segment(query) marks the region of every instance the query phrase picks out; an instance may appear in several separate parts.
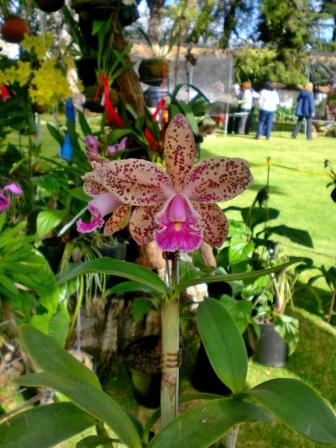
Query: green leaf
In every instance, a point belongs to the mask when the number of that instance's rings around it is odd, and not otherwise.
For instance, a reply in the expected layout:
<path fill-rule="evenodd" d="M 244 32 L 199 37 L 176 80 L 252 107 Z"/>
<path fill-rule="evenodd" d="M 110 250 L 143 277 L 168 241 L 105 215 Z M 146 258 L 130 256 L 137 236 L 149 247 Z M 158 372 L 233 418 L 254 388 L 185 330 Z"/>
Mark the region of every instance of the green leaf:
<path fill-rule="evenodd" d="M 251 317 L 252 307 L 253 309 L 252 303 L 244 300 L 236 300 L 229 296 L 225 295 L 220 298 L 220 301 L 230 313 L 233 318 L 239 329 L 241 334 L 245 331 L 248 325 L 249 321 Z"/>
<path fill-rule="evenodd" d="M 149 293 L 151 292 L 151 288 L 149 288 L 134 281 L 126 281 L 118 284 L 113 287 L 109 288 L 105 293 L 105 297 L 106 296 L 113 294 L 121 294 L 131 292 L 145 292 Z"/>
<path fill-rule="evenodd" d="M 203 283 L 228 282 L 236 281 L 240 280 L 244 281 L 256 279 L 264 275 L 270 274 L 274 272 L 279 272 L 283 270 L 287 267 L 293 264 L 297 263 L 301 261 L 300 259 L 294 259 L 286 263 L 280 265 L 265 269 L 248 272 L 244 272 L 231 274 L 217 275 L 212 276 L 210 275 L 205 275 L 200 272 L 198 276 L 193 276 L 190 280 L 183 278 L 176 289 L 176 293 L 180 294 L 185 289 L 190 286 Z"/>
<path fill-rule="evenodd" d="M 141 442 L 137 430 L 129 416 L 117 402 L 104 392 L 90 384 L 82 381 L 73 373 L 70 377 L 68 371 L 66 374 L 50 372 L 43 372 L 38 374 L 24 375 L 16 378 L 15 382 L 22 385 L 35 387 L 40 386 L 53 389 L 67 396 L 73 403 L 84 411 L 94 416 L 108 425 L 114 431 L 118 438 L 130 448 L 141 448 Z"/>
<path fill-rule="evenodd" d="M 223 383 L 231 389 L 234 393 L 240 392 L 244 389 L 247 375 L 247 356 L 245 344 L 238 328 L 230 314 L 223 304 L 213 299 L 208 299 L 200 304 L 197 315 L 197 326 L 203 343 L 210 362 L 214 370 Z"/>
<path fill-rule="evenodd" d="M 41 369 L 48 371 L 72 376 L 78 380 L 91 385 L 99 389 L 101 388 L 98 378 L 92 371 L 83 365 L 67 352 L 52 338 L 33 327 L 28 325 L 22 325 L 20 328 L 20 332 L 23 343 L 27 351 L 32 358 Z"/>
<path fill-rule="evenodd" d="M 265 382 L 257 386 L 249 392 L 249 393 L 269 408 L 280 419 L 292 429 L 302 434 L 309 439 L 317 443 L 332 445 L 336 445 L 336 419 L 335 415 L 331 409 L 319 395 L 310 387 L 304 383 L 296 379 L 282 379 L 278 378 Z"/>
<path fill-rule="evenodd" d="M 103 446 L 106 444 L 110 444 L 114 442 L 118 442 L 118 439 L 114 439 L 102 436 L 97 436 L 94 435 L 86 437 L 76 444 L 76 448 L 94 448 L 98 447 Z"/>
<path fill-rule="evenodd" d="M 209 447 L 225 435 L 228 430 L 239 423 L 251 421 L 261 421 L 267 423 L 271 422 L 271 416 L 263 409 L 255 405 L 236 399 L 216 399 L 197 406 L 175 419 L 160 431 L 149 443 L 148 448 L 170 448 L 174 447 L 183 448 L 202 448 Z"/>
<path fill-rule="evenodd" d="M 314 247 L 312 239 L 309 233 L 305 230 L 294 228 L 284 225 L 278 225 L 280 226 L 268 227 L 267 232 L 267 236 L 274 234 L 280 235 L 286 237 L 293 242 L 304 246 L 312 248 Z"/>
<path fill-rule="evenodd" d="M 153 309 L 153 304 L 151 300 L 147 298 L 142 297 L 138 297 L 133 301 L 132 308 L 132 312 L 133 318 L 136 323 L 142 320 L 146 313 L 151 309 Z"/>
<path fill-rule="evenodd" d="M 52 230 L 60 224 L 65 215 L 65 210 L 46 210 L 39 213 L 37 217 L 37 238 L 41 239 Z"/>
<path fill-rule="evenodd" d="M 86 136 L 92 134 L 92 132 L 87 120 L 83 113 L 81 111 L 77 110 L 77 113 L 79 124 L 81 128 L 83 135 Z"/>
<path fill-rule="evenodd" d="M 15 416 L 0 426 L 0 448 L 49 448 L 85 430 L 96 423 L 94 419 L 90 416 L 82 411 L 71 403 L 57 403 L 53 404 L 37 407 Z"/>
<path fill-rule="evenodd" d="M 66 274 L 59 279 L 59 283 L 62 283 L 84 274 L 93 273 L 97 273 L 118 276 L 131 280 L 150 287 L 152 291 L 160 294 L 164 296 L 168 296 L 168 288 L 158 275 L 154 273 L 150 270 L 139 265 L 121 260 L 114 259 L 106 257 L 102 257 L 82 264 Z"/>
<path fill-rule="evenodd" d="M 64 142 L 64 138 L 57 128 L 56 128 L 48 123 L 47 124 L 47 128 L 52 137 L 57 141 L 60 146 L 62 146 Z"/>

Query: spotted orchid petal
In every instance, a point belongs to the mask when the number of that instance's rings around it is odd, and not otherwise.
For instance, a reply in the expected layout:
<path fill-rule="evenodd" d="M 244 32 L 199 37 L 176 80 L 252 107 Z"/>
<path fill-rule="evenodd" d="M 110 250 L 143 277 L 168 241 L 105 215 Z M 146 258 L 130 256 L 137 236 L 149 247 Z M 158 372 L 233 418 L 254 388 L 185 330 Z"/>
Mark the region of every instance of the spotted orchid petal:
<path fill-rule="evenodd" d="M 100 166 L 103 176 L 104 183 L 106 190 L 110 191 L 118 197 L 121 202 L 137 206 L 152 206 L 167 199 L 173 192 L 169 176 L 158 166 L 150 162 L 139 159 L 125 159 L 111 162 Z"/>
<path fill-rule="evenodd" d="M 10 207 L 10 202 L 6 196 L 4 194 L 0 193 L 0 212 L 4 211 L 5 210 Z"/>
<path fill-rule="evenodd" d="M 133 239 L 140 245 L 147 244 L 154 240 L 155 220 L 155 216 L 159 211 L 162 208 L 163 202 L 151 207 L 143 206 L 135 208 L 132 214 L 129 227 L 130 233 Z"/>
<path fill-rule="evenodd" d="M 168 126 L 165 136 L 164 149 L 164 159 L 167 172 L 172 180 L 172 184 L 176 192 L 178 192 L 182 190 L 186 176 L 192 168 L 196 151 L 196 146 L 192 130 L 184 116 L 181 114 L 177 114 Z"/>
<path fill-rule="evenodd" d="M 155 221 L 157 225 L 154 234 L 155 240 L 160 248 L 166 252 L 172 252 L 179 251 L 190 252 L 200 247 L 202 240 L 202 230 L 200 224 L 200 215 L 195 211 L 187 197 L 181 194 L 177 194 L 165 202 L 162 210 L 156 216 Z"/>
<path fill-rule="evenodd" d="M 125 204 L 122 204 L 114 210 L 111 217 L 107 221 L 104 227 L 104 235 L 110 235 L 120 230 L 121 230 L 127 226 L 130 220 L 131 214 L 131 207 Z"/>
<path fill-rule="evenodd" d="M 208 202 L 213 203 L 230 199 L 236 196 L 246 189 L 252 183 L 252 176 L 248 167 L 248 163 L 244 159 L 216 158 L 210 158 L 197 163 L 189 173 L 185 180 L 185 187 L 183 191 L 191 200 L 195 200 L 201 202 Z"/>
<path fill-rule="evenodd" d="M 223 243 L 227 237 L 228 233 L 228 222 L 223 212 L 217 204 L 206 204 L 192 201 L 193 206 L 200 216 L 200 225 L 203 230 L 203 241 L 207 243 L 211 246 L 220 247 Z"/>
<path fill-rule="evenodd" d="M 109 192 L 103 192 L 94 197 L 88 204 L 88 209 L 91 214 L 91 220 L 87 223 L 80 219 L 77 222 L 77 230 L 81 233 L 89 233 L 98 228 L 102 228 L 105 225 L 104 216 L 110 213 L 120 205 L 120 203 L 114 195 Z"/>
<path fill-rule="evenodd" d="M 3 190 L 5 191 L 9 191 L 14 194 L 17 195 L 22 195 L 23 193 L 23 191 L 21 187 L 15 183 L 14 182 L 9 184 L 5 186 L 4 186 Z"/>
<path fill-rule="evenodd" d="M 100 164 L 93 162 L 93 166 L 94 170 L 90 173 L 86 173 L 83 177 L 84 182 L 83 187 L 84 192 L 88 195 L 91 196 L 96 196 L 102 193 L 107 191 L 103 183 L 103 179 L 100 174 L 101 174 Z"/>

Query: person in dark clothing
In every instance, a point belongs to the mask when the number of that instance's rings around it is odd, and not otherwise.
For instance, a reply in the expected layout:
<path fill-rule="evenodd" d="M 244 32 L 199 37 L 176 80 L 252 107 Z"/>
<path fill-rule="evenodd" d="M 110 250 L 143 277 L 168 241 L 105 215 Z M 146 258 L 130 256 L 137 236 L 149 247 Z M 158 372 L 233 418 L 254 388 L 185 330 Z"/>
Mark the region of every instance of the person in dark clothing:
<path fill-rule="evenodd" d="M 297 122 L 293 130 L 292 135 L 292 139 L 295 139 L 301 128 L 304 117 L 306 120 L 306 135 L 307 139 L 312 139 L 312 120 L 314 116 L 315 112 L 314 100 L 313 89 L 313 83 L 308 82 L 303 90 L 299 94 L 297 100 L 297 104 L 295 114 L 298 118 Z"/>

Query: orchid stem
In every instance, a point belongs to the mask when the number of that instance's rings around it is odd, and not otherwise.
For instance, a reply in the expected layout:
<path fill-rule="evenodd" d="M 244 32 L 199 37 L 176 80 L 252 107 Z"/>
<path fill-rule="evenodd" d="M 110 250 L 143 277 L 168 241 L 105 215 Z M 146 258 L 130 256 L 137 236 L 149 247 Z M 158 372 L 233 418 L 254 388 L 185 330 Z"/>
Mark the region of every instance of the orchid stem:
<path fill-rule="evenodd" d="M 164 303 L 161 310 L 162 349 L 162 369 L 161 392 L 161 427 L 165 426 L 178 415 L 179 374 L 179 303 L 178 298 L 172 298 L 168 303 Z M 171 290 L 178 284 L 179 278 L 179 254 L 176 252 L 165 256 L 171 260 Z"/>
<path fill-rule="evenodd" d="M 69 330 L 65 345 L 66 348 L 69 348 L 71 344 L 72 340 L 72 336 L 74 331 L 75 324 L 76 324 L 82 302 L 84 295 L 84 277 L 82 274 L 80 277 L 80 281 L 79 290 L 77 296 L 77 300 L 76 305 L 73 316 L 71 321 Z"/>

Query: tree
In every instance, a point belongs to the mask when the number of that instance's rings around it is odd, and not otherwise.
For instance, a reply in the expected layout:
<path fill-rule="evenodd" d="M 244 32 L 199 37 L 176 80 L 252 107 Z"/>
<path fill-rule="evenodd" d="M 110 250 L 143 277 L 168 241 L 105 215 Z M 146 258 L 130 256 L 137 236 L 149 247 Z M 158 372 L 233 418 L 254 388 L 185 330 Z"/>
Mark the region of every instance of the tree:
<path fill-rule="evenodd" d="M 146 0 L 147 5 L 149 9 L 150 15 L 148 25 L 148 33 L 147 33 L 149 37 L 152 42 L 156 42 L 159 40 L 160 32 L 160 27 L 162 16 L 162 11 L 165 5 L 165 0 Z"/>

